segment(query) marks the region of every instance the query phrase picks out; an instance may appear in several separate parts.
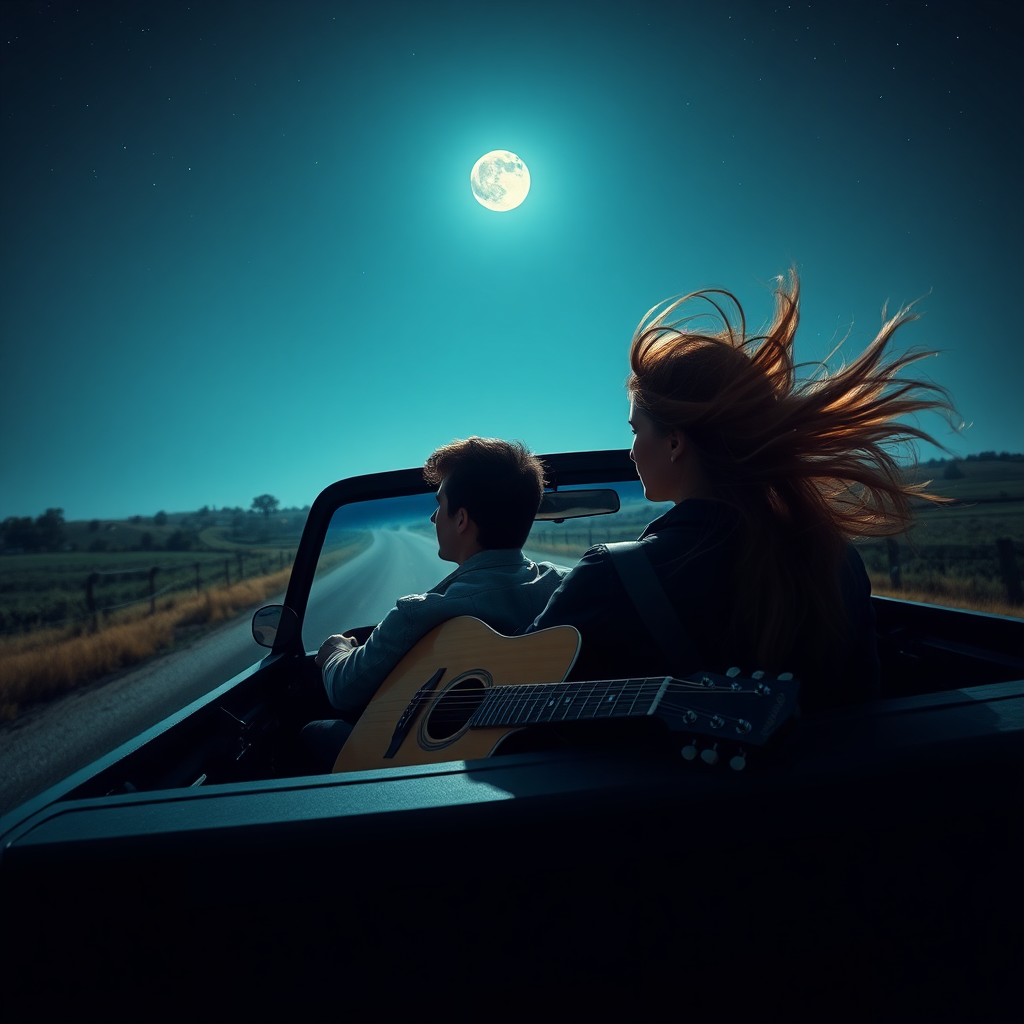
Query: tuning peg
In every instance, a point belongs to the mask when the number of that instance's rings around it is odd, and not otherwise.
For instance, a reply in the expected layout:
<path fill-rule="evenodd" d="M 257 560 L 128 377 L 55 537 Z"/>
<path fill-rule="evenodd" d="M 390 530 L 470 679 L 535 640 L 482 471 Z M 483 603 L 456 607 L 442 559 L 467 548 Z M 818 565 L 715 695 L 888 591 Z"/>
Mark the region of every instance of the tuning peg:
<path fill-rule="evenodd" d="M 783 681 L 791 681 L 793 678 L 793 674 L 789 672 L 784 672 L 777 676 L 778 680 Z"/>
<path fill-rule="evenodd" d="M 721 716 L 716 714 L 716 715 L 711 716 L 708 723 L 712 728 L 719 729 L 723 727 L 725 723 L 725 719 Z"/>
<path fill-rule="evenodd" d="M 764 670 L 757 670 L 753 672 L 751 678 L 755 680 L 759 680 L 763 678 L 765 674 Z"/>
<path fill-rule="evenodd" d="M 759 683 L 755 688 L 755 692 L 760 696 L 769 696 L 771 693 L 771 688 L 763 683 Z"/>
<path fill-rule="evenodd" d="M 746 765 L 746 756 L 745 751 L 741 748 L 739 748 L 736 754 L 730 759 L 729 764 L 730 768 L 736 771 L 743 771 Z"/>
<path fill-rule="evenodd" d="M 734 678 L 740 675 L 741 671 L 738 666 L 734 666 L 729 668 L 726 672 L 726 676 L 730 678 Z"/>
<path fill-rule="evenodd" d="M 717 750 L 717 744 L 714 744 L 714 746 L 701 752 L 701 759 L 709 765 L 714 765 L 718 762 L 719 758 Z"/>
<path fill-rule="evenodd" d="M 735 731 L 739 734 L 744 735 L 750 732 L 753 727 L 749 721 L 742 719 L 738 719 L 735 725 Z"/>
<path fill-rule="evenodd" d="M 681 754 L 684 759 L 688 761 L 693 761 L 698 755 L 697 741 L 695 739 L 681 749 Z"/>

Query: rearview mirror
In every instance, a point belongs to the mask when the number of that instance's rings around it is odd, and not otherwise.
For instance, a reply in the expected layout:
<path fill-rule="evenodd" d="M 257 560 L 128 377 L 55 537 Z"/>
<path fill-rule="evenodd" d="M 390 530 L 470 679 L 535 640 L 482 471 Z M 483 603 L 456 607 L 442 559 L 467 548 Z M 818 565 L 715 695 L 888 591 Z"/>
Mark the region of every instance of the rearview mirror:
<path fill-rule="evenodd" d="M 620 507 L 619 497 L 616 491 L 611 489 L 554 491 L 544 493 L 535 520 L 560 522 L 567 519 L 616 513 Z"/>
<path fill-rule="evenodd" d="M 298 617 L 292 609 L 281 605 L 270 605 L 255 611 L 252 622 L 252 633 L 257 644 L 270 649 L 286 647 L 297 633 Z"/>

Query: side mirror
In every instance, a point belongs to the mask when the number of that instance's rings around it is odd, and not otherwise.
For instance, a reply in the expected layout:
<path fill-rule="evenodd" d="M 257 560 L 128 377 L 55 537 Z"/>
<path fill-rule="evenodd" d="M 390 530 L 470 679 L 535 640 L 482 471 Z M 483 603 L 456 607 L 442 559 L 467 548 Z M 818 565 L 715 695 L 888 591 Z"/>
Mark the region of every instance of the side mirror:
<path fill-rule="evenodd" d="M 257 644 L 269 648 L 281 648 L 287 646 L 298 632 L 298 617 L 292 609 L 281 605 L 264 606 L 255 612 L 252 622 L 252 633 Z"/>

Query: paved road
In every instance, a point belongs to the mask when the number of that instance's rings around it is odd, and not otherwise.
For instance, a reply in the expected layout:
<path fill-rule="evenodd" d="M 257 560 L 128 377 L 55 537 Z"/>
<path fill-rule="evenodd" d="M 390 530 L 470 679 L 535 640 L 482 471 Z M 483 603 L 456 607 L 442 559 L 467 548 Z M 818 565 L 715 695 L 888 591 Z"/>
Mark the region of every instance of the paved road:
<path fill-rule="evenodd" d="M 373 545 L 358 558 L 343 566 L 344 572 L 336 571 L 314 581 L 303 627 L 303 639 L 306 650 L 316 650 L 326 636 L 359 626 L 375 624 L 381 620 L 400 595 L 427 591 L 455 567 L 438 559 L 436 539 L 431 535 L 405 530 L 381 530 L 374 532 Z"/>
<path fill-rule="evenodd" d="M 74 691 L 62 698 L 31 710 L 0 728 L 0 815 L 11 809 L 169 716 L 259 660 L 264 652 L 252 639 L 248 613 L 208 633 L 190 646 L 153 659 L 136 668 Z M 306 650 L 315 650 L 330 633 L 379 621 L 400 595 L 429 589 L 452 568 L 438 559 L 436 541 L 428 535 L 404 530 L 375 530 L 370 548 L 314 583 L 304 629 Z M 282 594 L 267 603 L 284 600 Z"/>

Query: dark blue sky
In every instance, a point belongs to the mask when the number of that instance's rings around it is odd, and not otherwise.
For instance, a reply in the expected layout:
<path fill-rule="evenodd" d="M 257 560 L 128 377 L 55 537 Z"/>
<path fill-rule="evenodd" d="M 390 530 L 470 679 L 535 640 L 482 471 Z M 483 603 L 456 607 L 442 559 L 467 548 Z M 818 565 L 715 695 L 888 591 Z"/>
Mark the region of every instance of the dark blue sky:
<path fill-rule="evenodd" d="M 874 336 L 882 308 L 918 299 L 925 318 L 900 332 L 901 344 L 942 349 L 927 372 L 951 388 L 969 428 L 958 436 L 926 420 L 957 453 L 1024 448 L 1024 353 L 1016 309 L 1022 284 L 1020 17 L 1016 5 L 909 3 L 545 3 L 507 5 L 298 3 L 0 4 L 3 34 L 0 348 L 0 518 L 61 506 L 72 519 L 248 504 L 267 490 L 287 505 L 309 503 L 323 486 L 346 475 L 419 464 L 436 445 L 472 433 L 521 438 L 537 452 L 627 446 L 626 352 L 635 321 L 661 298 L 711 285 L 735 290 L 755 326 L 771 312 L 766 282 L 796 262 L 805 288 L 798 357 L 819 360 L 852 323 L 849 356 Z M 468 175 L 477 157 L 494 148 L 514 151 L 529 165 L 533 190 L 518 210 L 494 214 L 473 200 Z"/>

